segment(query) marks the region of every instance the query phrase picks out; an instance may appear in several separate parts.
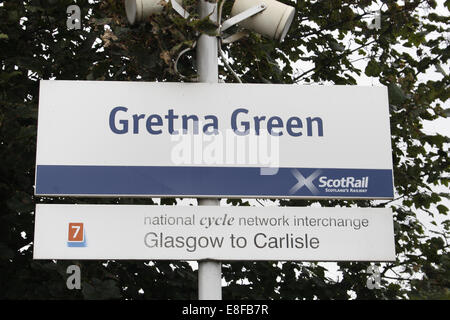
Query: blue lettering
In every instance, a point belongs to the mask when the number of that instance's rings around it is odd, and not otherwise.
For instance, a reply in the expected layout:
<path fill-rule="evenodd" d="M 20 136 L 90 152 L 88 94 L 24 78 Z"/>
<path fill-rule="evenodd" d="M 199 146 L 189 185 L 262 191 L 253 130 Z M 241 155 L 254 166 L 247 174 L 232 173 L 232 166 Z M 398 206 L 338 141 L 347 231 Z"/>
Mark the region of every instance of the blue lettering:
<path fill-rule="evenodd" d="M 244 127 L 244 131 L 239 131 L 236 124 L 237 117 L 239 113 L 243 113 L 247 114 L 249 110 L 242 108 L 239 109 L 237 109 L 232 113 L 231 120 L 231 126 L 234 133 L 241 136 L 245 135 L 249 135 L 248 134 L 250 127 L 250 125 L 248 121 L 243 121 L 239 124 Z"/>
<path fill-rule="evenodd" d="M 183 115 L 182 118 L 182 125 L 183 133 L 187 133 L 188 131 L 188 120 L 193 120 L 194 128 L 193 134 L 198 134 L 198 117 L 194 115 L 190 115 L 190 116 Z"/>
<path fill-rule="evenodd" d="M 111 110 L 109 117 L 109 126 L 111 131 L 116 134 L 125 134 L 130 131 L 138 135 L 145 120 L 146 130 L 151 134 L 158 135 L 167 132 L 172 135 L 178 135 L 180 130 L 175 130 L 175 127 L 183 130 L 182 134 L 186 134 L 190 132 L 195 135 L 199 134 L 200 129 L 205 135 L 219 135 L 219 121 L 216 115 L 206 115 L 202 117 L 205 121 L 201 129 L 199 127 L 199 116 L 195 115 L 176 115 L 173 109 L 169 109 L 165 115 L 151 114 L 147 116 L 146 114 L 139 114 L 127 115 L 128 108 L 121 106 L 117 106 Z M 249 110 L 244 108 L 238 108 L 233 111 L 231 115 L 231 128 L 236 135 L 245 136 L 249 134 L 251 129 L 257 137 L 261 134 L 261 130 L 266 127 L 269 134 L 273 136 L 281 136 L 285 134 L 284 128 L 287 134 L 294 137 L 299 137 L 303 135 L 302 131 L 304 123 L 300 117 L 294 116 L 288 118 L 286 122 L 279 116 L 272 116 L 267 119 L 266 116 L 249 116 Z M 315 136 L 323 137 L 324 134 L 323 121 L 321 117 L 307 117 L 304 121 L 306 121 L 306 134 L 308 137 Z M 125 113 L 120 116 L 119 112 Z M 167 125 L 167 129 L 163 128 Z"/>
<path fill-rule="evenodd" d="M 281 130 L 277 132 L 272 132 L 272 129 L 275 128 L 283 128 L 283 122 L 281 118 L 277 116 L 276 116 L 269 118 L 267 125 L 267 129 L 270 135 L 276 136 L 280 136 L 284 134 L 283 133 Z M 276 120 L 276 124 L 274 123 Z"/>
<path fill-rule="evenodd" d="M 307 134 L 308 136 L 312 136 L 312 123 L 313 121 L 317 123 L 318 136 L 323 136 L 323 125 L 322 120 L 320 117 L 316 117 L 314 118 L 308 117 L 307 119 L 306 117 L 307 123 Z"/>
<path fill-rule="evenodd" d="M 150 134 L 161 134 L 162 132 L 162 130 L 161 129 L 157 130 L 155 130 L 154 131 L 153 126 L 162 126 L 163 122 L 162 118 L 158 115 L 154 114 L 149 116 L 146 122 L 146 126 L 147 130 Z M 153 119 L 157 121 L 156 122 L 154 121 L 153 120 Z"/>
<path fill-rule="evenodd" d="M 127 112 L 128 108 L 120 106 L 113 108 L 110 114 L 109 121 L 109 126 L 113 133 L 120 134 L 124 134 L 128 132 L 128 120 L 119 120 L 119 122 L 122 126 L 123 127 L 119 130 L 116 126 L 116 122 L 115 120 L 117 112 L 120 111 Z"/>
<path fill-rule="evenodd" d="M 301 119 L 297 117 L 292 117 L 288 119 L 286 127 L 288 134 L 295 137 L 303 135 L 302 134 L 302 132 L 295 132 L 291 129 L 296 128 L 302 128 L 303 126 Z M 295 125 L 294 123 L 295 121 Z"/>
<path fill-rule="evenodd" d="M 255 131 L 256 135 L 259 135 L 260 134 L 260 130 L 261 124 L 260 126 L 261 121 L 265 120 L 266 117 L 264 116 L 258 117 L 260 116 L 255 116 L 254 119 L 255 127 Z"/>
<path fill-rule="evenodd" d="M 134 134 L 138 134 L 139 132 L 139 120 L 145 118 L 145 116 L 144 114 L 140 114 L 140 115 L 135 114 L 134 116 L 133 114 L 133 132 Z"/>
<path fill-rule="evenodd" d="M 207 135 L 213 135 L 211 134 L 217 135 L 218 133 L 218 120 L 216 116 L 212 115 L 206 115 L 205 118 L 205 120 L 212 120 L 212 123 L 206 124 L 205 124 L 203 128 L 203 132 Z M 208 128 L 212 127 L 212 131 L 208 131 Z"/>
<path fill-rule="evenodd" d="M 174 130 L 174 119 L 178 119 L 178 115 L 175 115 L 173 109 L 169 109 L 168 112 L 168 114 L 164 118 L 168 120 L 168 128 L 169 134 L 173 135 L 177 135 L 178 133 L 178 131 L 176 130 Z"/>

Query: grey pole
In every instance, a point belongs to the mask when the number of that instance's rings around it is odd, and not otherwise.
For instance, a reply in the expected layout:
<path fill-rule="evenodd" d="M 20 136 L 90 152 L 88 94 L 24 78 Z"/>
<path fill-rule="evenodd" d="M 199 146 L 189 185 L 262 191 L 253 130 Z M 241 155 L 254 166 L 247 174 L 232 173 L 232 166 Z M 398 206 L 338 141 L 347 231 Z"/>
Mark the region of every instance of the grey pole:
<path fill-rule="evenodd" d="M 222 300 L 221 276 L 221 262 L 213 261 L 199 261 L 198 278 L 198 296 L 199 300 Z M 219 199 L 199 199 L 198 202 L 199 206 L 206 205 L 212 205 L 219 206 Z"/>
<path fill-rule="evenodd" d="M 197 43 L 197 65 L 199 82 L 218 83 L 218 46 L 216 37 L 201 34 Z M 198 278 L 198 296 L 199 300 L 222 300 L 221 275 L 221 263 L 216 261 L 199 261 Z M 204 0 L 200 0 L 198 11 L 201 19 L 212 13 L 211 17 L 215 22 L 217 19 L 217 3 L 211 3 Z M 198 205 L 203 206 L 208 205 L 219 206 L 220 199 L 198 199 Z"/>
<path fill-rule="evenodd" d="M 218 49 L 217 38 L 213 36 L 202 34 L 199 38 L 197 45 L 197 66 L 198 70 L 199 82 L 216 83 L 218 82 Z M 212 13 L 210 17 L 213 21 L 217 21 L 217 3 L 211 3 L 204 0 L 199 0 L 199 14 L 201 19 Z"/>

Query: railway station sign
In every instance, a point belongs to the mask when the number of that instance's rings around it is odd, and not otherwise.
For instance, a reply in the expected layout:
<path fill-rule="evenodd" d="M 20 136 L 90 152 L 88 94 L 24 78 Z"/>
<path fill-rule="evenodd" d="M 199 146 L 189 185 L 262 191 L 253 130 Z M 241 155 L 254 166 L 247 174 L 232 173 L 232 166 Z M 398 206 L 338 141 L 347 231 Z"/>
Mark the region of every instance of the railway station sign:
<path fill-rule="evenodd" d="M 393 198 L 393 184 L 391 146 L 387 89 L 383 87 L 337 86 L 309 86 L 266 84 L 228 84 L 92 81 L 41 81 L 40 86 L 35 195 L 48 196 L 164 197 L 314 198 L 383 199 Z"/>

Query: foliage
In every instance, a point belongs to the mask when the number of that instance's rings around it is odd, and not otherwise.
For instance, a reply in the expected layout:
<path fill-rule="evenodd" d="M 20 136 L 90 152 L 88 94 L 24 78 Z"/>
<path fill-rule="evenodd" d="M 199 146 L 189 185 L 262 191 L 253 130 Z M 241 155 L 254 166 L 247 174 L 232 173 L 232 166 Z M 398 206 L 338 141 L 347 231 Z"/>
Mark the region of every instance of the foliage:
<path fill-rule="evenodd" d="M 388 87 L 389 95 L 396 200 L 387 202 L 373 201 L 318 201 L 323 206 L 391 206 L 394 210 L 397 263 L 382 264 L 382 289 L 368 290 L 366 284 L 368 263 L 338 263 L 340 275 L 338 280 L 328 277 L 324 266 L 317 263 L 234 262 L 223 264 L 223 275 L 228 285 L 224 289 L 224 297 L 236 299 L 349 299 L 352 291 L 358 299 L 449 298 L 449 278 L 448 221 L 439 223 L 448 211 L 444 199 L 449 199 L 448 192 L 436 191 L 448 188 L 448 137 L 424 132 L 422 122 L 448 116 L 441 104 L 448 99 L 449 75 L 442 68 L 448 61 L 448 15 L 439 15 L 435 0 L 381 1 L 382 21 L 380 30 L 369 28 L 367 23 L 376 0 L 284 1 L 296 7 L 296 17 L 284 42 L 278 43 L 253 33 L 248 38 L 222 48 L 233 60 L 231 65 L 244 82 L 300 84 L 316 83 L 356 85 L 358 76 L 363 74 Z M 133 27 L 127 25 L 122 0 L 91 1 L 85 0 L 31 0 L 17 1 L 7 0 L 0 3 L 0 298 L 17 299 L 99 299 L 118 298 L 141 299 L 196 299 L 197 274 L 187 262 L 84 261 L 32 261 L 32 252 L 34 207 L 37 202 L 56 203 L 99 203 L 96 199 L 47 198 L 38 199 L 33 195 L 39 79 L 151 81 L 181 81 L 174 70 L 174 61 L 181 50 L 192 46 L 201 32 L 213 32 L 216 26 L 206 20 L 199 20 L 196 14 L 196 0 L 184 0 L 184 6 L 191 14 L 191 20 L 181 19 L 168 5 L 162 15 L 150 17 L 148 23 Z M 67 265 L 74 263 L 82 266 L 83 291 L 68 291 L 65 286 Z M 74 2 L 82 8 L 82 30 L 68 30 L 66 26 L 66 7 Z M 191 51 L 180 59 L 179 71 L 186 75 L 195 75 L 195 51 Z M 140 203 L 153 204 L 153 200 L 101 199 L 102 203 Z M 432 234 L 419 218 L 425 212 L 440 234 Z M 316 201 L 283 200 L 281 206 L 309 206 Z M 424 80 L 424 74 L 435 69 L 441 73 L 437 80 Z M 221 78 L 228 82 L 236 81 L 226 69 L 220 69 Z M 226 1 L 223 14 L 229 15 L 233 1 Z M 235 205 L 249 205 L 241 200 L 232 200 Z M 162 199 L 163 203 L 174 204 L 176 199 Z M 450 4 L 448 0 L 444 3 L 448 11 Z M 366 62 L 362 68 L 359 61 Z"/>

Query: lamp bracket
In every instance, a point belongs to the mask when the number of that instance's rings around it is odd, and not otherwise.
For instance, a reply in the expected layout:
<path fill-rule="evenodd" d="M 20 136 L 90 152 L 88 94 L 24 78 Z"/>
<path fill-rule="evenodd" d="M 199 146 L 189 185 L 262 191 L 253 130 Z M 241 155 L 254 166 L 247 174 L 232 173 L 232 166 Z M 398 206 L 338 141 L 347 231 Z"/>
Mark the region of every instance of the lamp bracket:
<path fill-rule="evenodd" d="M 223 23 L 221 27 L 221 31 L 224 31 L 236 24 L 257 14 L 263 11 L 267 8 L 265 4 L 261 4 L 250 8 L 230 18 Z"/>
<path fill-rule="evenodd" d="M 170 1 L 173 9 L 184 18 L 187 19 L 189 16 L 189 14 L 177 1 L 173 0 L 165 0 L 168 2 Z"/>
<path fill-rule="evenodd" d="M 242 32 L 238 32 L 221 40 L 223 44 L 228 44 L 239 40 L 249 35 L 250 34 L 246 31 L 240 31 Z"/>

